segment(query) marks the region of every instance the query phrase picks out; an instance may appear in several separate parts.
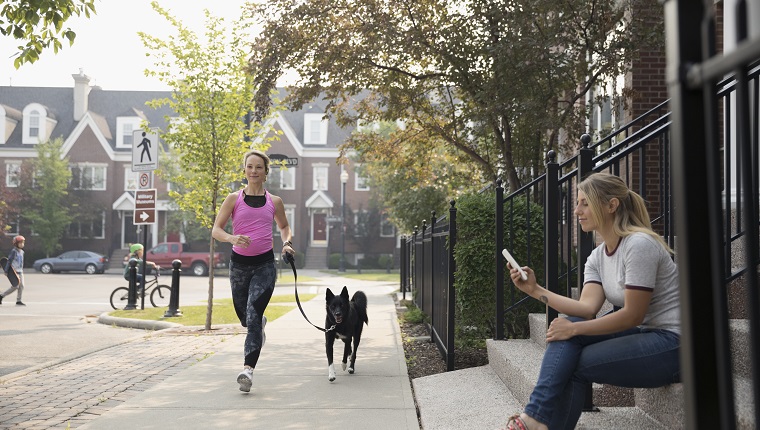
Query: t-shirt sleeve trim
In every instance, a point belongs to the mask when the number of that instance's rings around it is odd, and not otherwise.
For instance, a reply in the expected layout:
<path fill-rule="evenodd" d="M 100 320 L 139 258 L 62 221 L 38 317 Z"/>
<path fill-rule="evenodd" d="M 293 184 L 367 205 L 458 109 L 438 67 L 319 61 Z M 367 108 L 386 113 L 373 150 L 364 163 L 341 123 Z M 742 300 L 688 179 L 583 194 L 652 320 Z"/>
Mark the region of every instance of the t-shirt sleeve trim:
<path fill-rule="evenodd" d="M 651 287 L 638 286 L 634 285 L 626 285 L 625 287 L 626 289 L 642 291 L 651 292 L 655 289 Z"/>

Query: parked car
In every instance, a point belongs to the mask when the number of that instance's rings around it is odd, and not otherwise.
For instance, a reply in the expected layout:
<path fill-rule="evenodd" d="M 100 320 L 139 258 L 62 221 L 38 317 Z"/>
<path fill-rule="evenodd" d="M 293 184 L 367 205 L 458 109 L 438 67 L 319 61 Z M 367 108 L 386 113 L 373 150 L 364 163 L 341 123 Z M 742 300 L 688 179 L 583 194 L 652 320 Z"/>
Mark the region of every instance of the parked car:
<path fill-rule="evenodd" d="M 38 271 L 46 274 L 64 271 L 83 271 L 89 274 L 103 273 L 108 267 L 108 258 L 101 254 L 89 251 L 75 250 L 71 250 L 63 253 L 56 257 L 40 259 L 36 260 L 33 264 L 33 268 Z"/>
<path fill-rule="evenodd" d="M 182 263 L 182 270 L 186 273 L 191 273 L 196 276 L 204 276 L 208 274 L 209 262 L 209 255 L 208 251 L 190 251 L 188 243 L 174 242 L 166 242 L 158 244 L 144 254 L 144 258 L 157 264 L 163 269 L 171 270 L 173 261 L 178 258 Z M 220 252 L 215 252 L 214 267 L 219 268 L 227 267 L 226 260 L 224 254 Z M 123 258 L 123 265 L 126 266 L 129 260 L 129 254 Z"/>

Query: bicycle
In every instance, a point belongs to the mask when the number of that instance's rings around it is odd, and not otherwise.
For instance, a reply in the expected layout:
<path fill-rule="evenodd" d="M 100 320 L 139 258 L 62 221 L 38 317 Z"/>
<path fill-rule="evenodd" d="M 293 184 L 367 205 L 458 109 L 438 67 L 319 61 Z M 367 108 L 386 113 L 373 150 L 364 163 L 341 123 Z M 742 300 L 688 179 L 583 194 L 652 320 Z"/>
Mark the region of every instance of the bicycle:
<path fill-rule="evenodd" d="M 171 287 L 164 284 L 158 284 L 159 272 L 155 271 L 153 279 L 148 280 L 145 286 L 145 295 L 150 298 L 150 303 L 155 307 L 168 307 L 171 294 Z M 113 309 L 123 309 L 128 303 L 129 291 L 129 287 L 118 287 L 110 294 L 110 303 Z M 142 299 L 141 291 L 142 289 L 138 287 L 136 296 L 138 301 Z"/>

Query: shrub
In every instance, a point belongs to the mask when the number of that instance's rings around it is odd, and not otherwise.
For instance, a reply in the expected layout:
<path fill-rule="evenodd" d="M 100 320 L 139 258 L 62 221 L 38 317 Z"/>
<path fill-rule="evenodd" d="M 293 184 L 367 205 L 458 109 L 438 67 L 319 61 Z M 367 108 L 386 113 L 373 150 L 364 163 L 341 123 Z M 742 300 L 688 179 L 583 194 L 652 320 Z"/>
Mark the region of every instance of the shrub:
<path fill-rule="evenodd" d="M 495 270 L 496 258 L 494 254 L 495 208 L 493 193 L 463 195 L 457 202 L 457 245 L 455 251 L 456 272 L 455 277 L 456 301 L 456 335 L 461 340 L 490 338 L 495 332 Z M 514 204 L 514 216 L 505 216 L 504 226 L 505 242 L 511 244 L 511 252 L 521 265 L 529 265 L 535 272 L 540 285 L 544 274 L 543 219 L 541 206 L 523 199 L 517 199 Z M 523 305 L 505 315 L 507 330 L 513 337 L 528 337 L 528 323 L 527 314 L 531 312 L 542 312 L 546 307 L 536 300 L 528 299 Z M 526 296 L 512 284 L 505 267 L 505 308 Z M 533 216 L 527 221 L 525 217 L 525 209 L 528 204 L 532 206 L 530 212 Z M 509 222 L 526 227 L 511 229 Z M 528 240 L 531 248 L 530 260 L 528 256 Z M 505 264 L 504 260 L 499 255 L 499 264 Z M 514 236 L 510 238 L 510 231 L 514 231 Z"/>

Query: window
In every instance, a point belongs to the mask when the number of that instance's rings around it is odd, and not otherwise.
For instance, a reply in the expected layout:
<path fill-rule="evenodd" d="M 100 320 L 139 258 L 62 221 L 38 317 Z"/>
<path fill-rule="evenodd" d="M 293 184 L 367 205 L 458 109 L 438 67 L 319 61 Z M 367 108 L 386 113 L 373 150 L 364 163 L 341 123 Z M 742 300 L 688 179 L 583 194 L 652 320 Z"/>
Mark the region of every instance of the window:
<path fill-rule="evenodd" d="M 101 212 L 99 217 L 97 217 L 91 220 L 84 220 L 72 222 L 69 226 L 68 233 L 68 238 L 93 238 L 102 239 L 106 236 L 104 235 L 105 227 L 105 212 Z"/>
<path fill-rule="evenodd" d="M 48 111 L 43 105 L 36 103 L 32 103 L 23 108 L 22 119 L 22 144 L 36 144 L 47 139 L 50 135 L 52 130 L 56 125 L 56 121 L 52 118 L 48 118 Z"/>
<path fill-rule="evenodd" d="M 292 232 L 294 227 L 295 211 L 295 205 L 289 204 L 285 204 L 285 212 L 286 218 L 290 227 Z M 273 228 L 274 236 L 280 236 L 280 231 L 275 222 L 273 224 Z"/>
<path fill-rule="evenodd" d="M 327 145 L 327 135 L 329 120 L 323 119 L 324 115 L 323 113 L 308 113 L 304 115 L 304 144 L 319 145 Z"/>
<path fill-rule="evenodd" d="M 130 167 L 125 167 L 124 172 L 124 191 L 133 191 L 138 189 L 139 172 L 133 172 Z"/>
<path fill-rule="evenodd" d="M 106 166 L 88 165 L 84 164 L 82 165 L 71 166 L 72 175 L 71 182 L 73 189 L 90 190 L 106 190 Z"/>
<path fill-rule="evenodd" d="M 328 178 L 328 165 L 313 165 L 313 174 L 314 178 L 313 183 L 313 190 L 320 190 L 325 191 L 329 189 L 327 184 Z"/>
<path fill-rule="evenodd" d="M 387 213 L 382 213 L 381 217 L 380 234 L 381 237 L 395 237 L 395 227 L 389 222 Z"/>
<path fill-rule="evenodd" d="M 117 133 L 116 136 L 116 146 L 123 148 L 130 148 L 134 145 L 133 134 L 134 132 L 140 130 L 141 121 L 141 117 L 117 117 L 116 126 Z"/>
<path fill-rule="evenodd" d="M 34 138 L 38 138 L 40 134 L 40 114 L 37 110 L 32 110 L 29 115 L 29 136 Z"/>
<path fill-rule="evenodd" d="M 361 169 L 357 169 L 355 172 L 355 191 L 369 191 L 369 181 L 367 177 L 361 174 Z"/>
<path fill-rule="evenodd" d="M 274 175 L 274 179 L 277 183 L 275 184 L 282 190 L 295 190 L 295 168 L 283 168 L 279 166 L 273 166 Z"/>
<path fill-rule="evenodd" d="M 10 216 L 12 217 L 8 217 L 7 223 L 9 228 L 5 231 L 6 236 L 13 236 L 19 234 L 19 219 L 18 217 L 14 217 Z"/>
<path fill-rule="evenodd" d="M 18 187 L 20 184 L 20 179 L 21 163 L 17 161 L 6 161 L 6 187 Z"/>

